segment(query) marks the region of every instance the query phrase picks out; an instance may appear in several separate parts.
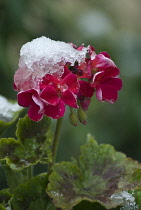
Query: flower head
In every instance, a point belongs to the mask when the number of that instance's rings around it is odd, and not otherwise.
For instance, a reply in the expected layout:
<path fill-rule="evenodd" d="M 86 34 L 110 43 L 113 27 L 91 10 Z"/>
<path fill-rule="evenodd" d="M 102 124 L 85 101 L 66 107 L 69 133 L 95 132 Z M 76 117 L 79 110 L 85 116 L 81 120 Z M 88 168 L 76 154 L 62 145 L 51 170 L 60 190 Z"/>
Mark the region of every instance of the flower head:
<path fill-rule="evenodd" d="M 45 37 L 41 37 L 29 42 L 22 47 L 20 53 L 19 67 L 14 76 L 14 89 L 18 91 L 18 104 L 24 107 L 29 107 L 28 115 L 32 120 L 37 121 L 41 120 L 44 114 L 55 119 L 61 118 L 65 114 L 66 106 L 67 105 L 73 108 L 86 111 L 90 103 L 91 98 L 96 91 L 97 100 L 106 101 L 113 103 L 117 100 L 117 91 L 120 90 L 122 85 L 121 80 L 118 76 L 119 74 L 119 70 L 106 52 L 100 53 L 96 56 L 95 49 L 91 46 L 86 47 L 82 45 L 78 47 L 71 43 L 66 43 L 58 41 L 54 41 Z"/>

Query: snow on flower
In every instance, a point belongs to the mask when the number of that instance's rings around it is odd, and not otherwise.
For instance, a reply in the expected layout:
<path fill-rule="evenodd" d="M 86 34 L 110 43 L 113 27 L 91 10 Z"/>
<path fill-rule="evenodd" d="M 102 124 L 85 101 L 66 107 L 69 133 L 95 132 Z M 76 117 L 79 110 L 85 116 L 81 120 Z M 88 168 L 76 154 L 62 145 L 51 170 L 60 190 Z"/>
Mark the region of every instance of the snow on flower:
<path fill-rule="evenodd" d="M 92 96 L 96 92 L 97 99 L 101 101 L 107 101 L 111 103 L 115 102 L 117 99 L 117 92 L 121 89 L 122 85 L 121 79 L 119 77 L 119 70 L 106 52 L 96 54 L 95 50 L 92 46 L 84 47 L 84 44 L 78 47 L 71 43 L 66 43 L 59 41 L 54 41 L 45 37 L 41 37 L 27 43 L 22 47 L 20 52 L 19 67 L 14 76 L 14 88 L 18 93 L 18 104 L 24 107 L 29 107 L 28 114 L 31 119 L 38 122 L 45 115 L 55 119 L 61 118 L 65 114 L 66 106 L 67 105 L 73 108 L 87 110 Z"/>
<path fill-rule="evenodd" d="M 67 63 L 74 65 L 74 64 L 77 59 L 78 63 L 84 62 L 86 56 L 87 48 L 84 47 L 81 51 L 76 50 L 71 44 L 58 41 L 55 41 L 45 37 L 41 37 L 27 43 L 21 48 L 20 53 L 19 68 L 14 77 L 15 84 L 16 86 L 18 91 L 24 91 L 33 88 L 37 88 L 43 76 L 47 74 L 52 74 L 57 76 L 61 76 L 63 74 L 64 70 L 64 65 Z"/>

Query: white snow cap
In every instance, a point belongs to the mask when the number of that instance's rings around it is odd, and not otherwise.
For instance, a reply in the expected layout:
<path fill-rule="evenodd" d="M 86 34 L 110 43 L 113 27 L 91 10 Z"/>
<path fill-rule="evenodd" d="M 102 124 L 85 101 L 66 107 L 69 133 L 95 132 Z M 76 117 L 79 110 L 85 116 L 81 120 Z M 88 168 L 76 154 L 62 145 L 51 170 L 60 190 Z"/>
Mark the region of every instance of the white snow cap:
<path fill-rule="evenodd" d="M 52 74 L 52 75 L 61 77 L 64 71 L 64 65 L 68 63 L 72 65 L 77 61 L 79 64 L 85 61 L 87 51 L 88 51 L 89 46 L 87 47 L 83 47 L 82 50 L 78 50 L 73 47 L 72 44 L 63 42 L 61 41 L 55 41 L 50 39 L 43 36 L 34 40 L 23 45 L 20 52 L 19 67 L 14 76 L 14 82 L 18 92 L 28 90 L 32 88 L 39 88 L 39 85 L 42 80 L 43 77 L 47 74 Z"/>
<path fill-rule="evenodd" d="M 24 63 L 26 67 L 31 71 L 36 71 L 37 67 L 41 69 L 44 74 L 48 74 L 47 73 L 51 74 L 56 73 L 59 71 L 63 71 L 63 66 L 67 63 L 65 62 L 69 62 L 73 65 L 77 60 L 79 64 L 80 63 L 83 62 L 86 56 L 87 50 L 86 46 L 80 51 L 77 50 L 73 48 L 73 47 L 70 43 L 66 43 L 61 41 L 55 41 L 43 36 L 42 37 L 35 39 L 32 41 L 25 44 L 21 49 L 20 54 L 21 58 L 19 64 L 19 68 L 23 68 Z"/>

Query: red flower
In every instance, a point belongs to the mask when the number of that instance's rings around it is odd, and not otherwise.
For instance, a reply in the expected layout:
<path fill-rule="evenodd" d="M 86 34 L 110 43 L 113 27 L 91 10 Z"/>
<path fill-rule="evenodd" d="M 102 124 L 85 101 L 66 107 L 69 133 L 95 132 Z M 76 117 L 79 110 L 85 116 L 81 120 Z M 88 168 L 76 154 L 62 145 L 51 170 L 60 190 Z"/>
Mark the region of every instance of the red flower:
<path fill-rule="evenodd" d="M 79 84 L 77 80 L 77 78 L 74 74 L 70 73 L 65 77 L 62 79 L 63 78 L 58 78 L 52 75 L 47 74 L 43 79 L 42 83 L 41 83 L 40 87 L 42 90 L 40 96 L 43 101 L 48 105 L 46 110 L 45 113 L 46 115 L 51 117 L 55 119 L 57 119 L 63 116 L 65 111 L 65 105 L 67 105 L 74 108 L 78 108 L 77 101 L 77 95 L 79 88 Z"/>
<path fill-rule="evenodd" d="M 39 94 L 37 90 L 33 89 L 27 91 L 23 91 L 19 93 L 18 94 L 18 104 L 24 107 L 30 107 L 28 111 L 28 115 L 32 120 L 37 121 L 41 120 L 44 114 L 55 119 L 57 119 L 63 116 L 65 112 L 65 104 L 74 108 L 78 108 L 77 101 L 77 95 L 76 95 L 79 89 L 79 84 L 77 81 L 77 77 L 71 73 L 62 79 L 60 78 L 56 78 L 55 76 L 47 74 L 47 75 L 43 77 L 43 81 L 40 85 L 41 91 Z"/>

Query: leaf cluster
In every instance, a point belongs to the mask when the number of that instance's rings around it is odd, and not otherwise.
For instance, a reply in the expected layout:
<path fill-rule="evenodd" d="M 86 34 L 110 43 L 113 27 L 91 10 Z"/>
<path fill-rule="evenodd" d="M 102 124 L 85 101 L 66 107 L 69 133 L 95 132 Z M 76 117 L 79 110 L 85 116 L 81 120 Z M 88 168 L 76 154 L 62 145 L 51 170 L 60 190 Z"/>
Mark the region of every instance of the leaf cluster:
<path fill-rule="evenodd" d="M 41 122 L 35 122 L 29 119 L 27 115 L 25 117 L 18 120 L 16 133 L 17 139 L 11 138 L 4 138 L 0 139 L 0 158 L 5 169 L 7 176 L 8 183 L 10 188 L 0 191 L 0 210 L 5 210 L 9 209 L 14 210 L 34 210 L 39 209 L 44 210 L 55 210 L 59 209 L 68 210 L 86 210 L 102 210 L 106 209 L 121 210 L 141 209 L 141 164 L 136 161 L 126 157 L 126 155 L 120 152 L 115 151 L 113 146 L 104 144 L 98 145 L 91 135 L 88 135 L 86 144 L 82 146 L 79 158 L 68 162 L 64 161 L 53 165 L 51 174 L 44 173 L 33 177 L 29 174 L 31 167 L 39 162 L 43 164 L 47 164 L 51 163 L 52 159 L 51 149 L 52 145 L 52 135 L 50 131 L 50 119 L 45 116 Z"/>
<path fill-rule="evenodd" d="M 0 159 L 2 160 L 6 160 L 6 162 L 12 170 L 18 170 L 22 169 L 31 165 L 37 164 L 39 162 L 51 162 L 51 154 L 50 150 L 52 137 L 50 131 L 49 133 L 50 119 L 46 117 L 41 121 L 37 123 L 32 121 L 27 117 L 29 116 L 25 116 L 23 119 L 19 119 L 17 126 L 17 130 L 16 133 L 17 139 L 11 138 L 4 138 L 0 139 Z"/>

